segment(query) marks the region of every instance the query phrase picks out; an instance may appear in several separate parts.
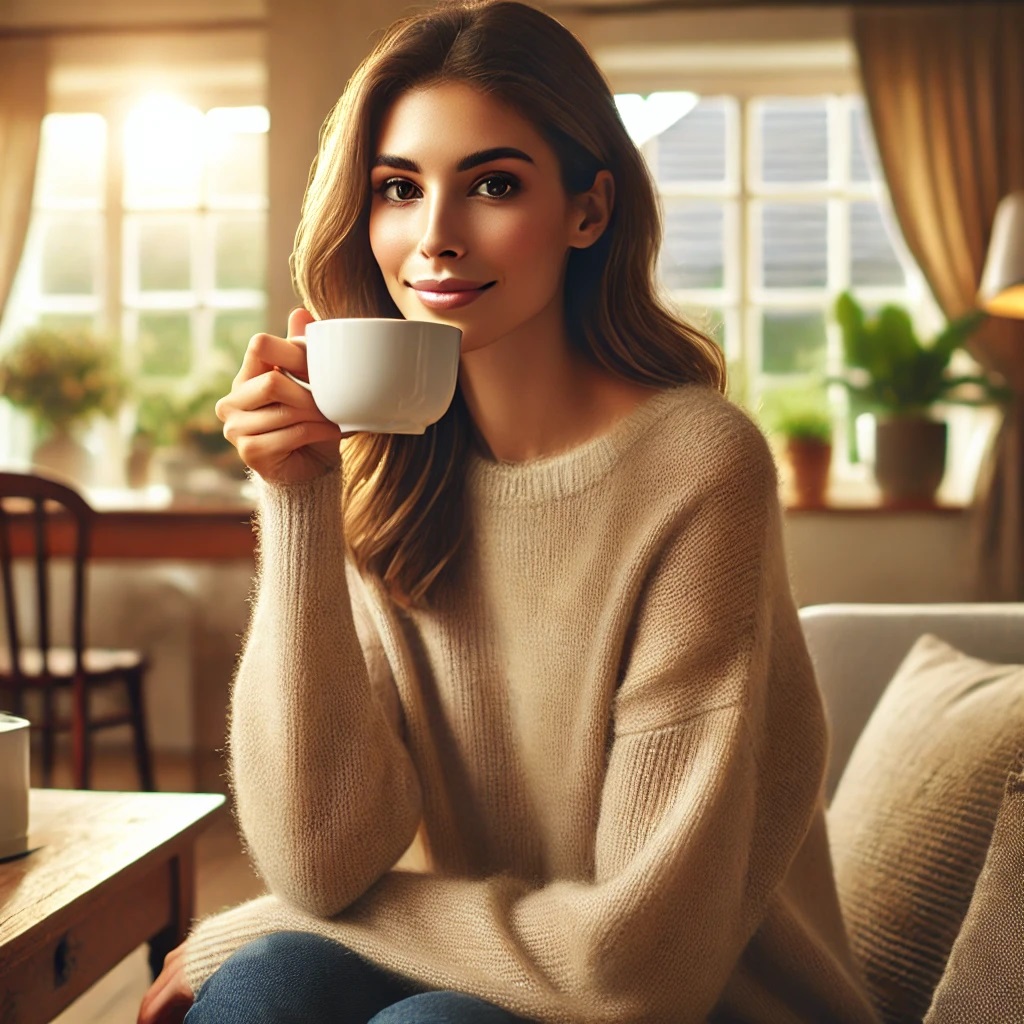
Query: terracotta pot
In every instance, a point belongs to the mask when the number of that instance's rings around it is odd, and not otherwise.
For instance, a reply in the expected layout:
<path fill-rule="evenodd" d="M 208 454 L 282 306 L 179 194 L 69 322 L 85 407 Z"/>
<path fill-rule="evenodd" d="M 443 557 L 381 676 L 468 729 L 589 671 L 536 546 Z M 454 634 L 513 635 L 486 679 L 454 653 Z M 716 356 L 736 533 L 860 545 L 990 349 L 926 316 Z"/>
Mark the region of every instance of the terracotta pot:
<path fill-rule="evenodd" d="M 794 497 L 797 507 L 820 507 L 824 505 L 827 491 L 832 452 L 832 447 L 830 443 L 808 438 L 789 438 L 786 443 L 786 457 L 791 470 L 791 482 Z"/>
<path fill-rule="evenodd" d="M 932 505 L 945 472 L 947 441 L 947 424 L 922 415 L 876 418 L 875 455 L 875 477 L 881 491 L 883 505 Z"/>

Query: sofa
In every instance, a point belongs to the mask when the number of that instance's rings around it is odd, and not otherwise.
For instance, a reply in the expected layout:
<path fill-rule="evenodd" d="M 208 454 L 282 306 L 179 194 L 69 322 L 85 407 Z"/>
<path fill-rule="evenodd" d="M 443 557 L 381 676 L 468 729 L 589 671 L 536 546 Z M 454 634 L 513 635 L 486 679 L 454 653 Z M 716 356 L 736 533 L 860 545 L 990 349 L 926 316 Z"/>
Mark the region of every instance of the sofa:
<path fill-rule="evenodd" d="M 835 604 L 803 607 L 800 617 L 822 691 L 831 728 L 831 751 L 825 784 L 829 833 L 840 898 L 854 954 L 882 1020 L 889 1024 L 975 1024 L 1024 1022 L 1024 605 L 1020 604 Z"/>

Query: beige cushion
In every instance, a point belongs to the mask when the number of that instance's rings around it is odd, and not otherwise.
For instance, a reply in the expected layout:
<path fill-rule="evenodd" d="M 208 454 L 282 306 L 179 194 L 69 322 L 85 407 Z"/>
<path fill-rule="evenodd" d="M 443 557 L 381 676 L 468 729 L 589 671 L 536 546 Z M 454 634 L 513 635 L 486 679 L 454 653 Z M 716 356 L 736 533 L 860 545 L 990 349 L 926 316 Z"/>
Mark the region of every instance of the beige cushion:
<path fill-rule="evenodd" d="M 884 692 L 857 743 L 837 789 L 828 818 L 838 888 L 853 947 L 873 999 L 886 1022 L 922 1021 L 970 902 L 989 845 L 1008 767 L 1024 736 L 1024 666 L 996 665 L 964 655 L 934 636 L 925 635 L 914 644 Z"/>
<path fill-rule="evenodd" d="M 924 1024 L 973 1024 L 984 1021 L 1024 1021 L 1024 813 L 1024 755 L 1022 751 L 1011 770 L 985 862 L 970 905 Z"/>

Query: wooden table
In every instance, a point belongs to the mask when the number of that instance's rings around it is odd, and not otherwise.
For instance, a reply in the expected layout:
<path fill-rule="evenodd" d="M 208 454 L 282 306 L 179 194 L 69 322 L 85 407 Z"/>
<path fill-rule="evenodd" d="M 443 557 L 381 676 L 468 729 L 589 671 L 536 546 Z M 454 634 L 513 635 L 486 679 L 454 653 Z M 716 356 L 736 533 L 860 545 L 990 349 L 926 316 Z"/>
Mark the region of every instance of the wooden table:
<path fill-rule="evenodd" d="M 93 791 L 32 790 L 30 798 L 30 854 L 0 864 L 0 1024 L 43 1024 L 55 1016 L 144 941 L 150 943 L 150 967 L 156 972 L 167 952 L 185 938 L 194 912 L 194 840 L 225 798 L 215 794 L 119 793 Z"/>
<path fill-rule="evenodd" d="M 255 547 L 252 519 L 253 500 L 242 493 L 215 495 L 205 498 L 172 495 L 166 488 L 155 487 L 143 491 L 86 489 L 82 492 L 96 512 L 92 528 L 91 555 L 97 559 L 230 561 L 237 559 L 252 560 Z M 11 540 L 14 556 L 23 556 L 30 552 L 31 519 L 27 514 L 12 519 Z M 54 554 L 67 555 L 72 551 L 71 527 L 69 523 L 54 526 L 51 543 Z"/>

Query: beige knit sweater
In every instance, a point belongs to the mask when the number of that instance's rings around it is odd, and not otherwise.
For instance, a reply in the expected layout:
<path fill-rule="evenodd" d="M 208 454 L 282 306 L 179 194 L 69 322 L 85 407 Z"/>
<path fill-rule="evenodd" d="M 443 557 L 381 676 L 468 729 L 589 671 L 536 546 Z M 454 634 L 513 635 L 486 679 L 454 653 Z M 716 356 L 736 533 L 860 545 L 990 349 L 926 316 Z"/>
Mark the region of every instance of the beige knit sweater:
<path fill-rule="evenodd" d="M 642 1022 L 863 1022 L 875 1019 L 855 978 L 834 888 L 820 799 L 827 740 L 822 706 L 791 596 L 784 559 L 774 464 L 761 435 L 747 417 L 710 389 L 694 385 L 657 393 L 607 434 L 566 453 L 518 465 L 474 459 L 468 468 L 469 541 L 457 574 L 428 611 L 402 612 L 345 566 L 337 473 L 303 485 L 262 487 L 260 585 L 233 693 L 230 736 L 232 778 L 243 835 L 271 894 L 200 922 L 188 942 L 187 976 L 195 989 L 241 944 L 268 931 L 295 928 L 330 936 L 374 961 L 429 985 L 467 991 L 538 1021 L 595 1024 Z M 393 870 L 420 826 L 428 852 L 430 873 Z"/>

